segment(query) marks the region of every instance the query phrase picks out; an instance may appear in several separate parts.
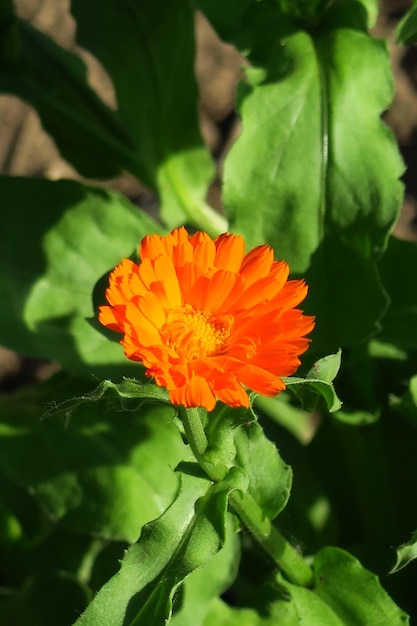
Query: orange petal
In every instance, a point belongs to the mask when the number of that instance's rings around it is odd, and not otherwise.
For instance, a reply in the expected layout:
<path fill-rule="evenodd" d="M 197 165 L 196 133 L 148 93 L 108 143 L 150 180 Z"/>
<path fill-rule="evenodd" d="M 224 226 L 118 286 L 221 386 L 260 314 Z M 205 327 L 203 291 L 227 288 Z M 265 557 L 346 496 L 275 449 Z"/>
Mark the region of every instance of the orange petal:
<path fill-rule="evenodd" d="M 193 260 L 194 264 L 198 265 L 206 269 L 213 267 L 215 258 L 216 250 L 213 240 L 205 233 L 197 232 L 189 239 L 194 249 L 194 253 Z"/>
<path fill-rule="evenodd" d="M 107 327 L 112 330 L 116 331 L 123 332 L 123 326 L 120 322 L 119 316 L 116 314 L 116 310 L 112 307 L 106 306 L 99 306 L 99 313 L 98 317 L 99 321 L 103 326 Z"/>
<path fill-rule="evenodd" d="M 139 247 L 139 254 L 142 262 L 146 259 L 153 260 L 157 258 L 158 256 L 167 254 L 166 238 L 158 235 L 146 235 L 142 240 Z"/>
<path fill-rule="evenodd" d="M 222 270 L 216 270 L 211 277 L 201 276 L 194 285 L 192 293 L 190 297 L 190 303 L 196 310 L 207 311 L 213 313 L 218 313 L 222 308 L 230 293 L 234 288 L 237 278 L 236 274 Z"/>
<path fill-rule="evenodd" d="M 285 389 L 285 383 L 280 378 L 256 365 L 244 364 L 240 365 L 236 364 L 236 375 L 239 381 L 251 389 L 267 396 L 271 396 L 276 395 Z"/>
<path fill-rule="evenodd" d="M 155 280 L 164 284 L 165 291 L 167 298 L 167 302 L 168 306 L 175 307 L 180 305 L 182 299 L 178 279 L 173 262 L 168 256 L 162 256 L 157 258 L 154 262 Z"/>
<path fill-rule="evenodd" d="M 259 279 L 268 275 L 274 260 L 273 250 L 269 245 L 265 244 L 264 245 L 258 246 L 246 254 L 243 260 L 240 272 L 249 285 Z"/>
<path fill-rule="evenodd" d="M 249 398 L 248 394 L 239 382 L 230 379 L 226 381 L 224 376 L 222 380 L 215 382 L 220 384 L 215 384 L 214 389 L 217 399 L 229 406 L 236 407 L 241 406 L 247 408 L 249 407 Z"/>
<path fill-rule="evenodd" d="M 166 315 L 161 305 L 160 299 L 152 292 L 148 292 L 145 297 L 140 297 L 137 302 L 137 306 L 141 312 L 156 328 L 160 330 L 166 321 Z"/>
<path fill-rule="evenodd" d="M 214 393 L 205 379 L 194 375 L 189 382 L 182 387 L 170 391 L 170 399 L 173 404 L 182 405 L 188 408 L 195 407 L 201 407 L 205 408 L 209 411 L 211 411 L 215 408 L 216 400 Z"/>
<path fill-rule="evenodd" d="M 243 237 L 239 235 L 229 234 L 222 234 L 216 238 L 215 243 L 216 249 L 215 266 L 220 269 L 226 270 L 232 272 L 239 272 L 243 260 L 245 248 L 245 243 Z"/>

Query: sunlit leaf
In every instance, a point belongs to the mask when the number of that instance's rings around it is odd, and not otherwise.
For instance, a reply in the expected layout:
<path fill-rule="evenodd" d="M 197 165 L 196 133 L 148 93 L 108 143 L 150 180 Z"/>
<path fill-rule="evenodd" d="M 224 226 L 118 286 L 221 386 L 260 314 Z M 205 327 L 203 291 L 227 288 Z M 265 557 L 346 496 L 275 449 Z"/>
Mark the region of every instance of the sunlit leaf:
<path fill-rule="evenodd" d="M 257 3 L 248 11 L 244 28 L 236 37 L 236 44 L 247 54 L 252 66 L 247 71 L 248 83 L 239 89 L 239 110 L 242 120 L 242 133 L 226 157 L 224 173 L 224 201 L 231 227 L 245 236 L 249 247 L 266 241 L 274 247 L 276 256 L 288 260 L 293 274 L 305 274 L 309 287 L 309 298 L 304 308 L 316 315 L 317 322 L 312 348 L 321 351 L 355 344 L 375 333 L 389 302 L 379 280 L 375 261 L 384 249 L 388 234 L 399 211 L 402 189 L 398 179 L 403 167 L 391 134 L 381 121 L 379 116 L 392 100 L 392 82 L 388 56 L 384 43 L 371 38 L 366 31 L 366 14 L 358 2 L 333 3 L 317 28 L 310 32 L 302 29 L 299 22 L 286 18 L 272 5 Z M 366 99 L 358 99 L 359 93 L 366 93 Z"/>
<path fill-rule="evenodd" d="M 190 474 L 182 474 L 182 486 L 177 498 L 168 510 L 158 519 L 145 527 L 138 542 L 129 548 L 121 564 L 120 570 L 99 592 L 84 614 L 76 622 L 77 626 L 116 626 L 164 624 L 171 614 L 174 594 L 187 575 L 208 561 L 220 548 L 224 541 L 226 508 L 228 491 L 231 487 L 226 484 L 213 486 L 208 480 Z"/>

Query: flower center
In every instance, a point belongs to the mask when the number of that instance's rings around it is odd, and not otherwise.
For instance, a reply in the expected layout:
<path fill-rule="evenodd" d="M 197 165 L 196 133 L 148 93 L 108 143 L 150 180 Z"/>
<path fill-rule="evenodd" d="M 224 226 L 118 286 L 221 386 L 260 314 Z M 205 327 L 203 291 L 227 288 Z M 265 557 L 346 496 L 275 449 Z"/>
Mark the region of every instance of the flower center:
<path fill-rule="evenodd" d="M 164 342 L 171 347 L 182 357 L 188 360 L 214 355 L 220 352 L 224 343 L 230 335 L 234 319 L 232 315 L 216 316 L 206 312 L 196 311 L 189 304 L 169 311 L 166 322 L 161 331 Z"/>

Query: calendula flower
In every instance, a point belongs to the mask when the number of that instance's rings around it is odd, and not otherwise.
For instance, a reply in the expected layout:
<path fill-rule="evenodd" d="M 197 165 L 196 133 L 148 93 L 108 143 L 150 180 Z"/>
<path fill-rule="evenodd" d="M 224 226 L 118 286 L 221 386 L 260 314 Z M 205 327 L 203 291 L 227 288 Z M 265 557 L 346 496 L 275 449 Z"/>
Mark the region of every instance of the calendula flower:
<path fill-rule="evenodd" d="M 314 319 L 295 308 L 306 297 L 307 287 L 303 280 L 288 280 L 289 268 L 285 261 L 274 261 L 272 249 L 267 245 L 258 246 L 246 254 L 244 240 L 240 235 L 224 234 L 213 240 L 205 233 L 198 232 L 191 236 L 183 227 L 173 230 L 168 236 L 146 235 L 140 245 L 140 264 L 124 259 L 110 274 L 106 298 L 110 306 L 100 306 L 99 321 L 105 326 L 124 335 L 121 341 L 126 357 L 144 364 L 147 376 L 154 378 L 157 384 L 168 389 L 172 403 L 189 407 L 203 407 L 212 411 L 217 399 L 232 407 L 249 405 L 247 388 L 268 396 L 274 396 L 286 388 L 282 377 L 292 375 L 300 364 L 299 357 L 308 347 L 309 341 L 305 336 L 314 327 Z"/>

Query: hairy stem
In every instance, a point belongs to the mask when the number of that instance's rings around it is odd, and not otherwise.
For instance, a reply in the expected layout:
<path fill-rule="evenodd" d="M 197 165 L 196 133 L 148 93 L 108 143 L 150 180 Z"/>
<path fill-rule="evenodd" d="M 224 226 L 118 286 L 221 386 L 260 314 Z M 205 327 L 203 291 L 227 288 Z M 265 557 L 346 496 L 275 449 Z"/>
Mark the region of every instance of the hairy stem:
<path fill-rule="evenodd" d="M 314 577 L 312 570 L 305 562 L 302 557 L 281 534 L 275 526 L 265 516 L 260 506 L 250 494 L 235 490 L 229 494 L 229 503 L 231 507 L 254 537 L 264 549 L 280 567 L 290 581 L 301 586 L 309 587 L 313 585 Z M 188 442 L 198 462 L 209 478 L 215 482 L 222 480 L 227 472 L 227 468 L 215 466 L 204 457 L 209 447 L 208 441 L 201 420 L 199 408 L 191 408 L 181 410 L 182 419 Z"/>

